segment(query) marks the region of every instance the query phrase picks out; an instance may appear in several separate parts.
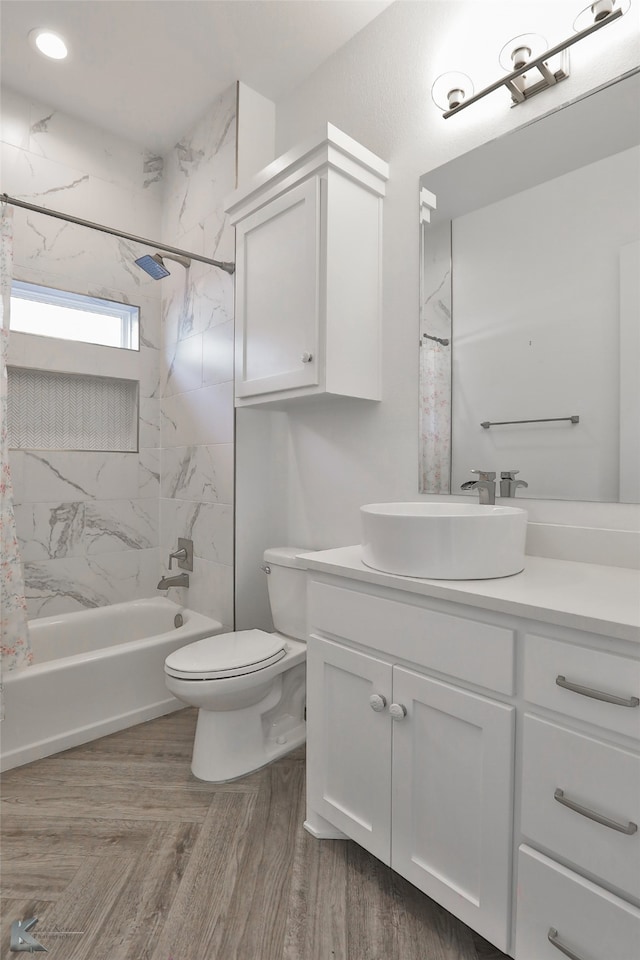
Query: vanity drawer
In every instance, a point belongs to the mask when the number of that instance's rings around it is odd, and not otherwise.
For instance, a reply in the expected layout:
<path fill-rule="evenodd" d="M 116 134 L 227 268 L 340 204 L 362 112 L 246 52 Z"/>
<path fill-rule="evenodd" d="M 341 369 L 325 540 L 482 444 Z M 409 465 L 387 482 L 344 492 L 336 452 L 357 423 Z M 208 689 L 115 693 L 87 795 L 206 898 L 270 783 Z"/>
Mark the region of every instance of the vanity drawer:
<path fill-rule="evenodd" d="M 636 897 L 640 897 L 640 833 L 636 827 L 640 822 L 640 755 L 525 714 L 524 728 L 521 831 L 530 841 Z M 613 822 L 607 826 L 592 817 L 604 817 Z M 580 810 L 573 809 L 568 804 L 577 804 Z"/>
<path fill-rule="evenodd" d="M 311 580 L 309 588 L 309 630 L 351 641 L 438 672 L 506 694 L 514 693 L 514 630 L 432 610 L 409 602 L 402 603 Z"/>
<path fill-rule="evenodd" d="M 567 955 L 560 947 L 567 947 L 579 960 L 631 960 L 639 955 L 640 933 L 640 910 L 524 845 L 519 849 L 518 864 L 518 890 L 515 957 L 519 960 L 558 960 Z M 558 946 L 550 941 L 549 935 L 557 942 Z"/>
<path fill-rule="evenodd" d="M 640 699 L 640 661 L 606 652 L 581 647 L 544 637 L 528 634 L 525 638 L 524 693 L 527 701 L 629 736 L 640 738 L 640 703 L 636 704 Z M 612 703 L 599 699 L 598 695 L 614 696 L 623 703 Z M 570 689 L 555 682 L 561 677 L 561 682 L 576 686 L 578 690 Z"/>

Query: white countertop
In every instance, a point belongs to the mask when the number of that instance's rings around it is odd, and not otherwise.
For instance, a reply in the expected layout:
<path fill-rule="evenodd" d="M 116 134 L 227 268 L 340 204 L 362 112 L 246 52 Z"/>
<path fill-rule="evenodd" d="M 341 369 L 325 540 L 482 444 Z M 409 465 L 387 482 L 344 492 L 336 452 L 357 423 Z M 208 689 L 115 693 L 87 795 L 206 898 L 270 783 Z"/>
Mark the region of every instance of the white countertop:
<path fill-rule="evenodd" d="M 399 576 L 378 571 L 366 566 L 361 560 L 361 547 L 359 545 L 303 554 L 309 569 L 364 582 L 504 613 L 525 617 L 630 641 L 640 642 L 640 570 L 527 556 L 525 569 L 519 574 L 501 579 L 464 581 L 429 580 Z"/>

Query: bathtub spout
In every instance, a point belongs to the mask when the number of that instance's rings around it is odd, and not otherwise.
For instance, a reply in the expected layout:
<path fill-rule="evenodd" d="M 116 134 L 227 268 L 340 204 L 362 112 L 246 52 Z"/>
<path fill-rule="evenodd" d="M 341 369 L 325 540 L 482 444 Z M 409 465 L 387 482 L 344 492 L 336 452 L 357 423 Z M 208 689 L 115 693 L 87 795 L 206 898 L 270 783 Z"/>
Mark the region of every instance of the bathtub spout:
<path fill-rule="evenodd" d="M 162 577 L 157 586 L 157 590 L 166 590 L 172 587 L 189 587 L 189 575 L 186 573 L 182 573 L 177 575 L 168 577 Z"/>

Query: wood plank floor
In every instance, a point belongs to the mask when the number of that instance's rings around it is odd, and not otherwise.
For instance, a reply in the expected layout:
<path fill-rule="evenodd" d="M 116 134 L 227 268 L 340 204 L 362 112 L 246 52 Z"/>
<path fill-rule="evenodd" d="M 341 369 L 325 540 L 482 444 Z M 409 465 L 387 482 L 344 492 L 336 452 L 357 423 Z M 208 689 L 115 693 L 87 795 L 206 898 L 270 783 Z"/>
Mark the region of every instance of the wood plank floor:
<path fill-rule="evenodd" d="M 0 955 L 7 960 L 19 955 L 9 950 L 11 921 L 38 917 L 31 934 L 47 948 L 50 960 L 507 960 L 504 955 L 355 844 L 348 841 L 317 841 L 304 831 L 304 751 L 300 750 L 246 778 L 218 787 L 194 779 L 189 767 L 196 713 L 186 709 L 3 774 L 2 783 L 2 885 Z"/>

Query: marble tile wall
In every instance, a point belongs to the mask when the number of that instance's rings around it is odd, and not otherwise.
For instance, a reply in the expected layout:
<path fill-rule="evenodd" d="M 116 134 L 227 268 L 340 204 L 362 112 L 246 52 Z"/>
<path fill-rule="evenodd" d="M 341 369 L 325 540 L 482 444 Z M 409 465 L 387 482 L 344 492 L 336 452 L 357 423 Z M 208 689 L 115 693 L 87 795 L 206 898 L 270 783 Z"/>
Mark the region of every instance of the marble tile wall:
<path fill-rule="evenodd" d="M 18 532 L 23 553 L 30 617 L 39 617 L 156 594 L 157 582 L 180 535 L 194 538 L 195 558 L 190 590 L 171 590 L 169 596 L 233 626 L 234 413 L 233 408 L 233 278 L 215 268 L 194 262 L 188 271 L 170 262 L 171 276 L 158 284 L 146 276 L 133 262 L 147 247 L 15 208 L 14 276 L 19 279 L 135 304 L 141 306 L 140 391 L 140 451 L 136 454 L 24 450 L 12 454 Z M 214 102 L 200 122 L 164 158 L 4 89 L 2 93 L 2 192 L 142 236 L 161 237 L 164 241 L 221 260 L 234 260 L 234 237 L 222 210 L 223 201 L 235 187 L 236 93 L 234 86 Z M 52 342 L 52 351 L 64 370 L 64 343 Z M 93 348 L 92 368 L 100 370 L 101 348 Z"/>
<path fill-rule="evenodd" d="M 132 454 L 26 450 L 11 454 L 18 533 L 24 560 L 28 608 L 31 618 L 153 595 L 159 578 L 160 390 L 161 289 L 132 262 L 148 249 L 89 229 L 14 208 L 14 274 L 15 278 L 141 306 L 141 343 L 138 361 L 141 400 L 140 451 Z M 2 90 L 1 163 L 1 192 L 142 236 L 158 237 L 161 226 L 163 160 L 139 147 L 9 91 Z M 100 371 L 106 348 L 94 347 L 87 350 L 91 372 Z M 60 369 L 65 369 L 64 342 L 51 341 L 51 356 L 58 356 Z"/>
<path fill-rule="evenodd" d="M 169 551 L 176 549 L 178 536 L 194 539 L 194 566 L 189 589 L 171 589 L 168 595 L 196 610 L 220 619 L 228 629 L 233 626 L 233 586 L 234 420 L 233 393 L 233 278 L 223 271 L 194 261 L 188 271 L 170 263 L 171 276 L 162 283 L 161 446 L 160 532 L 161 562 L 166 564 Z M 235 189 L 236 116 L 236 86 L 218 98 L 192 131 L 164 158 L 163 240 L 214 259 L 232 261 L 235 256 L 234 236 L 222 209 L 223 200 Z"/>

